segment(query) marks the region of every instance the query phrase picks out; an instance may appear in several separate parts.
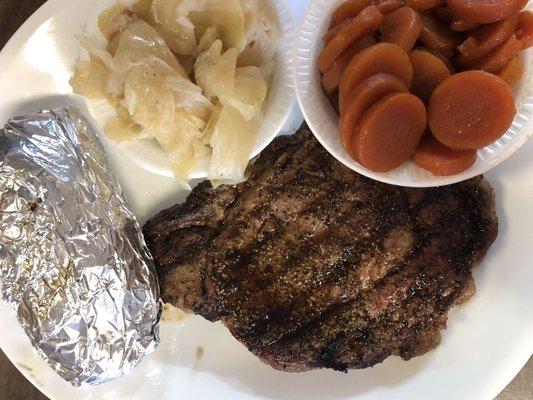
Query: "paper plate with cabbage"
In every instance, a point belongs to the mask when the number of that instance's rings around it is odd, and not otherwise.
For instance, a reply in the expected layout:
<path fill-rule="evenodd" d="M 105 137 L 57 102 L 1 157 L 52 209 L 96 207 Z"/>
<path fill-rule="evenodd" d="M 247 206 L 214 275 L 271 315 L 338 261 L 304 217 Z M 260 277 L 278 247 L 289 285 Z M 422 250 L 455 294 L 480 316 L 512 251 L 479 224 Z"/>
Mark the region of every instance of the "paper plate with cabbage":
<path fill-rule="evenodd" d="M 95 34 L 77 37 L 85 51 L 77 62 L 71 85 L 74 91 L 88 99 L 93 116 L 101 124 L 106 136 L 113 142 L 124 144 L 142 161 L 143 154 L 150 154 L 156 170 L 175 177 L 185 187 L 191 178 L 207 176 L 210 180 L 220 182 L 238 182 L 243 180 L 249 160 L 273 139 L 289 113 L 291 104 L 278 103 L 270 110 L 276 96 L 290 100 L 290 78 L 287 58 L 279 57 L 280 41 L 284 34 L 280 23 L 278 5 L 268 0 L 142 0 L 137 2 L 114 2 L 98 15 Z M 102 106 L 108 107 L 103 113 Z"/>

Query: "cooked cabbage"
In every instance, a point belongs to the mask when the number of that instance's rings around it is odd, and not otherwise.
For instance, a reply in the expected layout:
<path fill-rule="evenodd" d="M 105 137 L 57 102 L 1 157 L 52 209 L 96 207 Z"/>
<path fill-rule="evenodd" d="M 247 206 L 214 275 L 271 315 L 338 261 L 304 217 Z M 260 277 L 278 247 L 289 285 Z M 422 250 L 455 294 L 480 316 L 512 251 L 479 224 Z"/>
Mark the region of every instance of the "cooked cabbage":
<path fill-rule="evenodd" d="M 235 183 L 242 182 L 245 178 L 244 174 L 247 165 L 251 157 L 253 148 L 255 144 L 260 127 L 261 118 L 259 115 L 254 119 L 247 121 L 239 111 L 230 106 L 224 106 L 218 118 L 211 142 L 211 146 L 213 150 L 209 174 L 209 179 L 215 181 L 221 181 L 225 183 Z"/>
<path fill-rule="evenodd" d="M 144 64 L 138 64 L 131 69 L 126 76 L 124 84 L 124 99 L 123 104 L 126 108 L 131 116 L 133 121 L 149 130 L 173 130 L 174 118 L 176 110 L 173 93 L 165 84 L 165 80 L 148 65 Z"/>
<path fill-rule="evenodd" d="M 159 33 L 146 22 L 142 20 L 138 20 L 131 23 L 122 31 L 117 49 L 114 56 L 115 64 L 124 71 L 129 70 L 130 66 L 136 63 L 141 59 L 153 56 L 163 61 L 176 72 L 186 78 L 187 74 L 167 45 Z"/>
<path fill-rule="evenodd" d="M 208 27 L 215 26 L 217 29 L 226 48 L 236 48 L 240 53 L 246 45 L 244 34 L 244 12 L 241 4 L 239 0 L 205 0 L 201 3 L 205 4 L 204 10 L 198 11 L 191 11 L 189 17 L 195 26 L 200 37 Z"/>
<path fill-rule="evenodd" d="M 118 142 L 130 141 L 138 138 L 142 131 L 142 127 L 134 122 L 129 118 L 120 116 L 116 116 L 108 121 L 104 129 L 106 136 L 112 140 Z"/>
<path fill-rule="evenodd" d="M 209 145 L 213 136 L 219 117 L 223 107 L 221 103 L 217 102 L 214 107 L 209 119 L 202 133 L 203 134 L 202 143 L 206 145 Z"/>
<path fill-rule="evenodd" d="M 168 157 L 177 181 L 186 189 L 193 169 L 201 158 L 211 156 L 209 178 L 218 182 L 238 182 L 242 180 L 262 123 L 262 113 L 275 66 L 273 60 L 279 34 L 275 11 L 266 0 L 141 0 L 133 4 L 132 0 L 125 0 L 99 15 L 98 25 L 107 42 L 103 49 L 90 39 L 83 37 L 78 38 L 90 58 L 77 61 L 75 73 L 70 82 L 74 91 L 90 99 L 107 101 L 117 113 L 107 122 L 104 129 L 108 138 L 116 142 L 144 139 L 155 140 Z"/>
<path fill-rule="evenodd" d="M 88 54 L 91 61 L 94 62 L 99 63 L 103 66 L 110 71 L 118 72 L 115 63 L 111 54 L 107 50 L 98 48 L 98 47 L 94 41 L 82 36 L 78 36 L 77 39 Z"/>
<path fill-rule="evenodd" d="M 196 39 L 194 30 L 194 26 L 188 17 L 189 12 L 193 10 L 202 10 L 201 2 L 194 0 L 153 0 L 150 9 L 149 16 L 149 20 L 165 40 L 169 48 L 175 53 L 185 55 L 192 55 L 196 48 Z"/>
<path fill-rule="evenodd" d="M 139 1 L 135 3 L 132 7 L 132 12 L 140 18 L 146 20 L 150 17 L 149 16 L 152 0 L 139 0 Z"/>
<path fill-rule="evenodd" d="M 175 176 L 179 181 L 184 183 L 188 181 L 192 169 L 195 165 L 198 158 L 205 156 L 205 153 L 198 154 L 201 146 L 200 140 L 202 135 L 198 124 L 200 121 L 183 112 L 178 111 L 175 116 L 173 129 L 169 130 L 154 130 L 154 136 L 168 156 L 172 164 L 172 169 Z"/>
<path fill-rule="evenodd" d="M 233 91 L 230 91 L 218 96 L 222 104 L 231 106 L 239 111 L 248 122 L 255 117 L 260 111 L 262 105 L 267 93 L 267 85 L 259 68 L 254 66 L 237 68 L 235 74 Z"/>
<path fill-rule="evenodd" d="M 196 51 L 197 55 L 209 49 L 217 39 L 219 39 L 218 31 L 215 25 L 207 28 L 201 37 L 198 43 L 198 45 Z"/>
<path fill-rule="evenodd" d="M 238 66 L 259 66 L 267 63 L 273 59 L 274 57 L 281 32 L 279 26 L 276 11 L 268 0 L 242 0 L 245 13 L 245 38 L 246 44 L 244 49 L 238 59 Z"/>
<path fill-rule="evenodd" d="M 199 55 L 195 64 L 194 70 L 197 83 L 201 86 L 208 97 L 219 97 L 225 93 L 232 92 L 234 87 L 236 68 L 236 61 L 238 54 L 237 49 L 233 48 L 228 49 L 225 53 L 222 53 L 223 44 L 221 40 L 216 40 L 209 49 Z"/>
<path fill-rule="evenodd" d="M 71 78 L 70 83 L 75 93 L 81 94 L 90 99 L 104 99 L 108 98 L 108 88 L 107 86 L 111 75 L 101 63 L 81 61 L 76 64 L 76 74 Z"/>
<path fill-rule="evenodd" d="M 168 76 L 165 78 L 167 87 L 173 92 L 176 106 L 186 111 L 192 115 L 205 121 L 208 120 L 213 108 L 212 104 L 202 93 L 202 89 L 183 77 L 175 75 L 173 76 Z"/>
<path fill-rule="evenodd" d="M 131 21 L 131 17 L 128 13 L 128 9 L 126 5 L 122 3 L 119 3 L 104 12 L 99 16 L 98 22 L 98 26 L 101 32 L 107 40 L 111 40 L 112 37 L 117 33 L 122 31 Z"/>

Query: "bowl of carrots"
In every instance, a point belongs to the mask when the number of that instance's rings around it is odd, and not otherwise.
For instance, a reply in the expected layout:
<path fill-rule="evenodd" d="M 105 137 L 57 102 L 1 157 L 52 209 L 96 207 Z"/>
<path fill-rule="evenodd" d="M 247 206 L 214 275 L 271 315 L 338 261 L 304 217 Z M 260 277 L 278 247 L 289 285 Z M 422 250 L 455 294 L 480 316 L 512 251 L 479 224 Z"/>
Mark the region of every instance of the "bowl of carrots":
<path fill-rule="evenodd" d="M 533 50 L 526 50 L 533 45 L 533 13 L 527 10 L 526 0 L 311 0 L 296 37 L 294 76 L 297 97 L 307 122 L 317 138 L 332 155 L 352 169 L 373 179 L 402 186 L 425 187 L 453 184 L 486 172 L 510 156 L 533 135 Z"/>

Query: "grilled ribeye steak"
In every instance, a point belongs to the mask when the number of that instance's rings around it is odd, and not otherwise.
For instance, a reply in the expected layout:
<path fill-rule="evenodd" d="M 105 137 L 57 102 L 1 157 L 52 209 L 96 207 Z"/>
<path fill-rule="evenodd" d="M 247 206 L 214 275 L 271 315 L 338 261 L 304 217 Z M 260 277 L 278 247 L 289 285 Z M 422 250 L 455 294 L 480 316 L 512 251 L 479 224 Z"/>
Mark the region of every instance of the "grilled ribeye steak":
<path fill-rule="evenodd" d="M 370 367 L 392 355 L 399 355 L 406 360 L 429 351 L 439 343 L 441 330 L 445 328 L 448 309 L 472 295 L 474 287 L 471 270 L 484 256 L 498 234 L 492 189 L 486 180 L 480 177 L 457 185 L 428 189 L 409 189 L 382 184 L 359 175 L 339 163 L 324 150 L 305 126 L 295 136 L 277 138 L 264 152 L 252 168 L 249 180 L 236 186 L 222 186 L 214 190 L 207 181 L 195 188 L 185 203 L 162 212 L 146 224 L 144 232 L 157 266 L 164 301 L 213 321 L 222 320 L 232 334 L 260 358 L 276 368 L 288 371 L 300 371 L 325 367 L 339 370 Z"/>

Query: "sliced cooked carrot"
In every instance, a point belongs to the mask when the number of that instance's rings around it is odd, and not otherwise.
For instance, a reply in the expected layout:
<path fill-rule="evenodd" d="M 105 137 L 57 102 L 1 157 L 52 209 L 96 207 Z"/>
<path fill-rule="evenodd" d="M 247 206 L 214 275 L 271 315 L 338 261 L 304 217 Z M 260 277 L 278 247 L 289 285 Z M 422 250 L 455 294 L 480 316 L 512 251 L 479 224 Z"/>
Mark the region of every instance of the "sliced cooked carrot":
<path fill-rule="evenodd" d="M 410 58 L 413 68 L 413 80 L 411 88 L 411 92 L 416 95 L 427 104 L 432 93 L 439 84 L 451 75 L 450 71 L 444 62 L 436 56 L 428 52 L 420 50 L 415 50 L 410 53 Z"/>
<path fill-rule="evenodd" d="M 341 112 L 345 101 L 353 91 L 356 85 L 369 76 L 379 73 L 388 73 L 397 77 L 409 88 L 413 78 L 413 71 L 409 57 L 401 48 L 394 44 L 388 43 L 379 43 L 362 51 L 353 57 L 343 74 L 339 87 L 339 105 Z"/>
<path fill-rule="evenodd" d="M 440 143 L 432 135 L 424 135 L 411 159 L 415 162 L 415 164 L 437 176 L 451 176 L 456 175 L 470 168 L 475 162 L 477 158 L 477 150 L 454 150 Z"/>
<path fill-rule="evenodd" d="M 517 13 L 526 5 L 528 0 L 451 0 L 447 0 L 447 5 L 454 13 L 456 17 L 473 22 L 475 22 L 487 24 L 503 20 Z"/>
<path fill-rule="evenodd" d="M 318 58 L 317 65 L 320 71 L 324 72 L 331 67 L 336 59 L 353 43 L 368 35 L 374 33 L 382 22 L 383 16 L 376 7 L 373 5 L 366 8 L 362 11 L 347 24 L 342 27 L 336 35 L 327 45 Z"/>
<path fill-rule="evenodd" d="M 479 41 L 475 38 L 472 36 L 470 36 L 465 40 L 457 47 L 459 52 L 464 56 L 465 55 L 472 52 L 476 51 L 479 45 Z"/>
<path fill-rule="evenodd" d="M 481 71 L 467 71 L 453 75 L 445 80 L 436 88 L 431 97 L 428 108 L 428 120 L 431 131 L 437 140 L 451 148 L 465 150 L 482 148 L 499 139 L 509 128 L 516 112 L 513 94 L 510 88 L 502 79 L 495 75 Z"/>
<path fill-rule="evenodd" d="M 525 49 L 533 46 L 533 11 L 523 11 L 519 13 L 519 19 L 517 36 L 523 43 L 523 48 Z"/>
<path fill-rule="evenodd" d="M 464 67 L 472 65 L 481 60 L 509 38 L 516 29 L 518 22 L 518 16 L 516 15 L 504 20 L 489 25 L 485 25 L 472 32 L 468 39 L 458 46 L 458 50 L 461 54 L 456 60 L 458 64 Z"/>
<path fill-rule="evenodd" d="M 436 20 L 444 25 L 450 25 L 454 17 L 453 13 L 449 8 L 445 7 L 438 7 L 432 10 L 431 9 L 431 14 Z"/>
<path fill-rule="evenodd" d="M 385 16 L 381 25 L 379 28 L 382 34 L 381 40 L 387 42 L 396 44 L 405 51 L 408 52 L 412 49 L 420 34 L 422 27 L 422 21 L 418 13 L 409 7 L 403 7 Z"/>
<path fill-rule="evenodd" d="M 398 9 L 402 7 L 403 7 L 404 3 L 403 0 L 377 0 L 375 3 L 376 6 L 380 11 L 383 15 L 389 14 Z"/>
<path fill-rule="evenodd" d="M 412 156 L 425 131 L 426 125 L 426 110 L 424 104 L 416 96 L 406 93 L 394 93 L 383 98 L 365 112 L 359 121 L 352 139 L 352 148 L 357 161 L 370 170 L 377 172 L 388 172 L 398 167 Z"/>
<path fill-rule="evenodd" d="M 344 112 L 340 115 L 339 127 L 342 144 L 347 152 L 352 155 L 351 138 L 353 134 L 358 120 L 365 111 L 382 98 L 392 93 L 401 92 L 407 93 L 408 89 L 400 79 L 392 75 L 382 73 L 373 75 L 359 83 L 356 87 L 353 94 L 347 102 Z"/>
<path fill-rule="evenodd" d="M 451 60 L 442 53 L 439 51 L 435 49 L 430 49 L 423 47 L 422 47 L 415 49 L 418 50 L 424 51 L 428 52 L 437 57 L 446 65 L 451 74 L 453 74 L 456 72 L 455 68 L 452 63 Z"/>
<path fill-rule="evenodd" d="M 336 9 L 331 18 L 330 25 L 330 29 L 332 28 L 345 19 L 352 18 L 356 16 L 364 9 L 375 2 L 372 0 L 349 0 L 344 3 Z"/>
<path fill-rule="evenodd" d="M 448 57 L 452 55 L 459 41 L 459 35 L 455 32 L 451 31 L 448 27 L 429 14 L 421 14 L 423 25 L 419 38 L 419 40 L 426 46 L 431 49 L 434 49 L 439 51 Z"/>
<path fill-rule="evenodd" d="M 498 72 L 498 76 L 504 80 L 508 85 L 513 86 L 520 80 L 523 74 L 524 69 L 524 65 L 519 55 L 518 55 L 513 58 Z"/>
<path fill-rule="evenodd" d="M 451 23 L 451 28 L 453 31 L 462 32 L 473 30 L 477 28 L 481 25 L 480 23 L 456 18 L 454 18 Z"/>
<path fill-rule="evenodd" d="M 327 94 L 331 93 L 337 89 L 344 71 L 354 55 L 367 48 L 377 43 L 373 36 L 367 36 L 355 43 L 335 60 L 334 64 L 325 72 L 322 78 L 322 85 Z"/>
<path fill-rule="evenodd" d="M 338 115 L 340 115 L 339 106 L 339 100 L 338 91 L 335 91 L 327 95 L 328 98 L 333 108 L 337 114 Z"/>
<path fill-rule="evenodd" d="M 523 45 L 521 41 L 513 34 L 506 41 L 479 63 L 473 66 L 473 69 L 477 69 L 492 73 L 496 73 L 502 69 L 507 63 L 519 53 Z"/>
<path fill-rule="evenodd" d="M 444 0 L 406 0 L 405 5 L 417 11 L 426 11 L 445 5 L 446 1 Z"/>
<path fill-rule="evenodd" d="M 350 22 L 351 18 L 342 21 L 328 31 L 322 38 L 325 45 L 327 45 L 336 35 L 342 27 L 346 25 Z"/>

